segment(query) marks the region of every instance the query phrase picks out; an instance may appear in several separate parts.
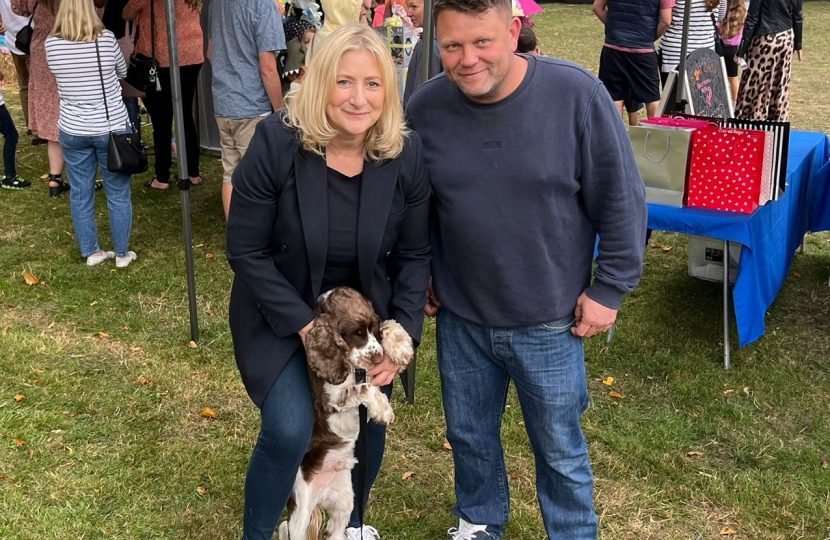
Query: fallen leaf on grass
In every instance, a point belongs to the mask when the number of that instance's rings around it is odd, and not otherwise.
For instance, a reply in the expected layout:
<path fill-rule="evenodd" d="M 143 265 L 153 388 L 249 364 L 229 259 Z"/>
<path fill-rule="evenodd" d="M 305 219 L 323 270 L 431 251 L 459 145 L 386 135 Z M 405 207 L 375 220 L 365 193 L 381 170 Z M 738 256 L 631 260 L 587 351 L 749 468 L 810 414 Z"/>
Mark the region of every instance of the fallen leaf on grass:
<path fill-rule="evenodd" d="M 143 377 L 142 377 L 137 380 L 137 384 L 141 386 L 143 386 L 149 384 L 150 382 L 149 380 Z"/>
<path fill-rule="evenodd" d="M 750 389 L 749 387 L 745 387 L 743 388 L 743 392 L 745 395 L 749 395 L 750 393 Z"/>
<path fill-rule="evenodd" d="M 449 442 L 445 442 L 443 445 L 443 448 L 446 450 L 452 450 L 452 447 Z"/>
<path fill-rule="evenodd" d="M 94 306 L 98 304 L 98 301 L 92 301 L 94 302 L 90 303 L 90 307 Z"/>
<path fill-rule="evenodd" d="M 14 439 L 14 443 L 19 447 L 24 447 L 26 444 L 26 442 L 22 440 Z"/>
<path fill-rule="evenodd" d="M 34 451 L 33 449 L 29 449 L 29 454 L 28 452 L 29 458 L 29 460 L 32 460 L 34 455 Z"/>
<path fill-rule="evenodd" d="M 215 411 L 208 407 L 203 407 L 201 410 L 201 416 L 206 418 L 217 419 L 218 415 Z"/>
<path fill-rule="evenodd" d="M 0 335 L 1 335 L 5 336 L 8 332 L 10 328 L 10 325 L 7 325 L 3 327 L 2 331 L 0 331 Z"/>
<path fill-rule="evenodd" d="M 665 252 L 671 251 L 673 247 L 665 245 L 661 243 L 652 243 L 650 247 L 654 249 L 661 249 Z"/>
<path fill-rule="evenodd" d="M 210 260 L 214 258 L 214 254 L 212 253 L 206 253 L 205 259 Z"/>
<path fill-rule="evenodd" d="M 828 468 L 828 459 L 826 456 L 822 458 L 821 464 L 821 468 L 825 470 L 829 469 Z"/>
<path fill-rule="evenodd" d="M 39 282 L 38 278 L 29 272 L 28 271 L 24 271 L 20 274 L 24 277 L 26 284 L 30 286 L 38 283 Z"/>
<path fill-rule="evenodd" d="M 188 344 L 188 347 L 191 348 L 197 348 L 198 346 L 198 344 L 194 341 L 191 340 Z"/>
<path fill-rule="evenodd" d="M 623 397 L 621 394 L 615 391 L 611 391 L 610 393 L 609 391 L 609 396 L 613 398 L 622 399 Z"/>
<path fill-rule="evenodd" d="M 719 534 L 722 536 L 732 536 L 737 534 L 737 532 L 733 529 L 730 527 L 726 526 L 721 529 Z"/>
<path fill-rule="evenodd" d="M 45 174 L 41 176 L 40 179 L 44 180 L 48 178 L 49 178 L 49 174 Z"/>
<path fill-rule="evenodd" d="M 408 471 L 404 473 L 401 478 L 403 480 L 407 480 L 413 476 L 414 474 L 414 472 L 410 471 Z"/>
<path fill-rule="evenodd" d="M 111 336 L 108 333 L 104 332 L 99 332 L 98 335 L 99 339 L 105 340 L 103 339 L 107 339 Z"/>
<path fill-rule="evenodd" d="M 691 452 L 687 452 L 686 457 L 690 459 L 697 459 L 703 456 L 703 452 L 697 451 L 689 451 Z"/>
<path fill-rule="evenodd" d="M 196 489 L 197 493 L 201 495 L 204 495 L 208 493 L 208 489 L 204 487 L 200 486 L 199 485 Z"/>
<path fill-rule="evenodd" d="M 771 411 L 773 410 L 773 408 L 769 403 L 765 402 L 763 403 L 766 408 Z"/>
<path fill-rule="evenodd" d="M 602 383 L 607 386 L 612 386 L 615 380 L 615 378 L 610 376 L 602 380 Z"/>
<path fill-rule="evenodd" d="M 729 395 L 734 393 L 736 391 L 733 389 L 728 389 L 723 391 L 723 395 Z"/>
<path fill-rule="evenodd" d="M 794 272 L 793 276 L 797 279 L 801 279 L 802 278 L 802 274 L 798 272 Z"/>
<path fill-rule="evenodd" d="M 15 395 L 14 398 L 15 402 L 20 403 L 25 399 L 25 395 L 21 394 L 17 394 L 19 395 Z"/>

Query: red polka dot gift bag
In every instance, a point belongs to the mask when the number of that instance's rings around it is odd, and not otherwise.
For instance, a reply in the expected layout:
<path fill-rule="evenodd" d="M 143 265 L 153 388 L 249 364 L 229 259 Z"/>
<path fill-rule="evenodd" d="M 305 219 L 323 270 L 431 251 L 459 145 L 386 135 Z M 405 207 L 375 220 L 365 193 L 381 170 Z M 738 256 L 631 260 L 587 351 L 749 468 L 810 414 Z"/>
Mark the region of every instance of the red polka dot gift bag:
<path fill-rule="evenodd" d="M 762 185 L 764 178 L 764 166 L 766 139 L 766 132 L 708 126 L 697 131 L 692 144 L 692 154 L 689 177 L 687 206 L 750 214 L 768 199 L 768 195 L 762 198 Z"/>

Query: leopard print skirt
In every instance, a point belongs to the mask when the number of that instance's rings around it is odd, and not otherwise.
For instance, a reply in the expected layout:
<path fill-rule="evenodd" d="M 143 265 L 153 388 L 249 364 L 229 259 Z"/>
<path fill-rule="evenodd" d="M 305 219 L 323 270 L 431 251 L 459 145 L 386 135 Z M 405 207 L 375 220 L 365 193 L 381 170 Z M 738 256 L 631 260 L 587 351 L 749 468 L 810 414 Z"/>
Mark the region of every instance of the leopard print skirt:
<path fill-rule="evenodd" d="M 794 31 L 790 29 L 776 34 L 756 37 L 752 42 L 746 60 L 747 66 L 742 75 L 735 112 L 736 117 L 744 119 L 752 119 L 776 121 L 787 121 L 789 113 L 789 87 L 794 46 Z"/>

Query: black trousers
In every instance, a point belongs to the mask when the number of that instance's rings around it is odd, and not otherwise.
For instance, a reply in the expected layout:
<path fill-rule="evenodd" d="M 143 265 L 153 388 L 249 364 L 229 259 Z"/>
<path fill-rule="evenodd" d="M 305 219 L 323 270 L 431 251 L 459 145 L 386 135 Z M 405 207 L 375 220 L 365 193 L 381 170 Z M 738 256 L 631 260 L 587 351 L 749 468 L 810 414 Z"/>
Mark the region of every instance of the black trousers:
<path fill-rule="evenodd" d="M 170 168 L 172 164 L 171 147 L 174 114 L 170 78 L 170 68 L 160 68 L 157 75 L 161 85 L 161 90 L 157 91 L 155 85 L 150 86 L 143 101 L 150 116 L 153 129 L 153 141 L 155 152 L 154 170 L 157 181 L 161 183 L 170 183 Z M 189 178 L 200 176 L 199 167 L 199 140 L 193 115 L 193 102 L 196 90 L 197 80 L 202 63 L 180 67 L 184 121 L 185 146 L 187 157 L 187 170 Z"/>

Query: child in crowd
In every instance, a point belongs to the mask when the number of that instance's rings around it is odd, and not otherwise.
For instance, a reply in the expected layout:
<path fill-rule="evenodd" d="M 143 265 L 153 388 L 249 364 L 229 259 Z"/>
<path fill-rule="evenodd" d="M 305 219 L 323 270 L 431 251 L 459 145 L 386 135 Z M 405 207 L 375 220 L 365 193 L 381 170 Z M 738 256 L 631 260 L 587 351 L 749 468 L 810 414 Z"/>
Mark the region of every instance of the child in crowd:
<path fill-rule="evenodd" d="M 0 88 L 0 131 L 5 139 L 4 143 L 3 152 L 4 168 L 5 174 L 0 182 L 1 187 L 7 189 L 23 189 L 31 186 L 31 182 L 22 179 L 17 175 L 16 164 L 16 153 L 18 141 L 18 132 L 5 104 L 2 93 L 2 88 Z M 0 81 L 4 81 L 4 74 L 0 69 Z"/>
<path fill-rule="evenodd" d="M 740 80 L 738 70 L 738 65 L 735 60 L 738 47 L 741 44 L 744 24 L 747 12 L 745 0 L 728 0 L 726 14 L 722 22 L 717 23 L 717 27 L 724 44 L 723 56 L 730 86 L 733 103 L 737 100 L 737 96 L 739 87 Z"/>
<path fill-rule="evenodd" d="M 539 45 L 539 41 L 534 32 L 529 26 L 523 26 L 520 31 L 516 52 L 521 53 L 527 53 L 537 55 L 541 54 Z"/>

